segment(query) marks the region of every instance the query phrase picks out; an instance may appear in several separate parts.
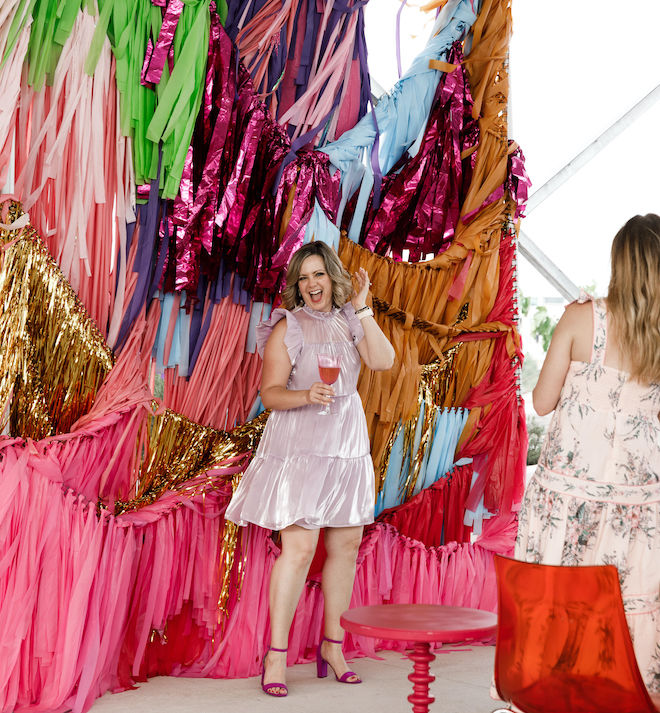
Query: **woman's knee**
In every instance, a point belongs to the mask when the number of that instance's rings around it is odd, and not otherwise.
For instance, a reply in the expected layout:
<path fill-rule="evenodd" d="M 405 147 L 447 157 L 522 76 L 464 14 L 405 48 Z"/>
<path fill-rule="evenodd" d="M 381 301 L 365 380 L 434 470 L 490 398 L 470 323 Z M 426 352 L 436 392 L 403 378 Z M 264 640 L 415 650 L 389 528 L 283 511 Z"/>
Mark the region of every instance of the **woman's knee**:
<path fill-rule="evenodd" d="M 308 568 L 312 561 L 316 551 L 317 542 L 317 538 L 311 537 L 298 537 L 294 538 L 283 538 L 282 543 L 282 554 L 286 560 L 290 562 L 293 566 L 301 569 Z"/>
<path fill-rule="evenodd" d="M 362 539 L 361 531 L 342 534 L 340 536 L 334 536 L 326 537 L 325 544 L 327 553 L 329 557 L 339 557 L 350 560 L 355 560 L 357 556 Z"/>

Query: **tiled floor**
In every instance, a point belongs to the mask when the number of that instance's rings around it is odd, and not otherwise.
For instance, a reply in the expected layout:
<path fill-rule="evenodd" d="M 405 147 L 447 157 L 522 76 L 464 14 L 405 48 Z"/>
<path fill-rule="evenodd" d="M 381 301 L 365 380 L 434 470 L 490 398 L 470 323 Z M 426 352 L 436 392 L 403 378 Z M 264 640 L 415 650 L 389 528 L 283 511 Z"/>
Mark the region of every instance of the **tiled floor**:
<path fill-rule="evenodd" d="M 404 713 L 412 709 L 406 698 L 413 689 L 407 677 L 412 670 L 412 662 L 400 653 L 386 651 L 379 653 L 383 660 L 356 659 L 353 666 L 365 680 L 362 685 L 339 685 L 332 676 L 322 680 L 316 679 L 314 663 L 290 667 L 288 671 L 289 696 L 283 699 L 268 697 L 261 692 L 258 678 L 242 679 L 201 679 L 162 677 L 151 679 L 136 690 L 105 695 L 92 706 L 91 713 L 215 713 L 219 712 L 236 713 Z M 430 706 L 430 713 L 489 713 L 499 706 L 489 697 L 489 690 L 494 654 L 494 646 L 451 646 L 437 652 L 430 671 L 437 678 L 431 685 L 431 694 L 437 700 Z"/>

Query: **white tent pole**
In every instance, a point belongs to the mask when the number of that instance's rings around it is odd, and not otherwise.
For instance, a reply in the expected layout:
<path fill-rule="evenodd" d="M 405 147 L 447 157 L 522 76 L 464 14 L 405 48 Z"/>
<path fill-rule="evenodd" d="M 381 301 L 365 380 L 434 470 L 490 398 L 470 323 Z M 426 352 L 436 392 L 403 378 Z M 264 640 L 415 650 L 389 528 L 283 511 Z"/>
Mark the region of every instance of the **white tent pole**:
<path fill-rule="evenodd" d="M 578 297 L 580 290 L 532 240 L 527 235 L 523 230 L 519 231 L 518 248 L 521 255 L 527 259 L 530 263 L 549 283 L 553 285 L 564 298 L 569 302 L 574 301 Z"/>
<path fill-rule="evenodd" d="M 660 85 L 658 85 L 621 117 L 536 191 L 531 194 L 525 211 L 527 215 L 539 205 L 580 169 L 586 164 L 617 136 L 660 99 Z"/>

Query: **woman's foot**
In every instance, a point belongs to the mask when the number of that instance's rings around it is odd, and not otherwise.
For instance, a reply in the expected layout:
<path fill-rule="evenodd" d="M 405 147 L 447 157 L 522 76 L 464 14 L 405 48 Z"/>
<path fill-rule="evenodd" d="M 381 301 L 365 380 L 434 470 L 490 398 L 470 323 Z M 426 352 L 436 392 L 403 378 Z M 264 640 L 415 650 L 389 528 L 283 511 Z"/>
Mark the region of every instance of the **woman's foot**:
<path fill-rule="evenodd" d="M 333 643 L 324 637 L 320 645 L 321 656 L 333 670 L 337 679 L 340 681 L 349 669 L 344 656 L 341 643 Z M 349 683 L 358 683 L 362 681 L 357 674 L 353 673 L 342 682 Z"/>
<path fill-rule="evenodd" d="M 271 648 L 267 653 L 264 659 L 264 669 L 262 679 L 262 689 L 271 696 L 282 697 L 287 695 L 288 690 L 285 684 L 286 680 L 286 666 L 287 654 L 286 650 L 278 651 Z M 272 685 L 273 683 L 281 684 L 283 685 Z"/>

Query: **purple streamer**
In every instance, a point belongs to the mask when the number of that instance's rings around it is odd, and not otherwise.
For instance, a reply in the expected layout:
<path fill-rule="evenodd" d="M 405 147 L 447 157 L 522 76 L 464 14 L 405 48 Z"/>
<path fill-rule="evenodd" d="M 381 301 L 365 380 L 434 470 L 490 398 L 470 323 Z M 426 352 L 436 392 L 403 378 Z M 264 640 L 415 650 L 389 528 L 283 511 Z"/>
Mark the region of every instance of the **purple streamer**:
<path fill-rule="evenodd" d="M 148 292 L 151 281 L 151 264 L 154 251 L 161 208 L 161 201 L 158 195 L 158 189 L 160 178 L 162 156 L 159 151 L 159 159 L 157 175 L 150 185 L 148 204 L 138 206 L 139 224 L 140 222 L 139 241 L 133 271 L 138 273 L 138 280 L 130 303 L 124 315 L 118 336 L 116 350 L 121 347 L 128 335 L 130 328 L 140 312 L 145 309 Z"/>

